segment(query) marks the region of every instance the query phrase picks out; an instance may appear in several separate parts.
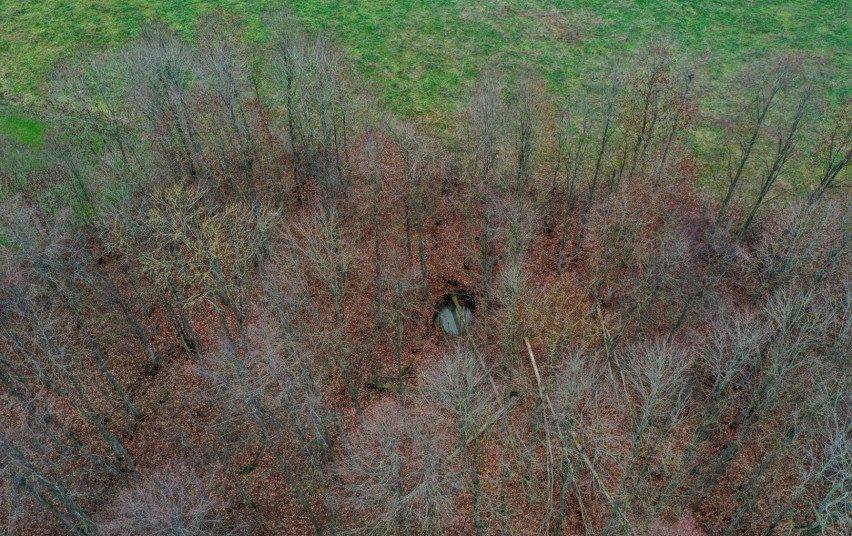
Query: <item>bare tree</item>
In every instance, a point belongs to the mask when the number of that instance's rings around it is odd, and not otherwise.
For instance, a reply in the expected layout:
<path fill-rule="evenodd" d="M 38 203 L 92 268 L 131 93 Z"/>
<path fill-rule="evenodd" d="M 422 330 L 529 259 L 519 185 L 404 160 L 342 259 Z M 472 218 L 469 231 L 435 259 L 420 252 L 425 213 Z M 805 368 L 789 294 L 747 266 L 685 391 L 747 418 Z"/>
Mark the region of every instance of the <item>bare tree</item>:
<path fill-rule="evenodd" d="M 527 72 L 517 84 L 508 103 L 509 112 L 512 118 L 511 123 L 514 128 L 511 138 L 516 159 L 515 170 L 515 182 L 512 188 L 516 198 L 522 199 L 528 191 L 536 151 L 541 134 L 539 124 L 543 110 L 544 92 L 539 81 Z"/>
<path fill-rule="evenodd" d="M 778 232 L 768 232 L 755 251 L 753 266 L 756 270 L 753 295 L 756 300 L 777 287 L 781 287 L 802 276 L 809 275 L 816 282 L 832 272 L 833 267 L 842 266 L 849 253 L 847 225 L 848 211 L 843 200 L 824 200 L 824 193 L 842 184 L 842 173 L 848 165 L 851 156 L 850 143 L 852 133 L 847 112 L 841 111 L 836 115 L 820 143 L 819 158 L 823 173 L 818 183 L 803 202 L 794 202 L 783 210 L 784 217 L 779 218 Z"/>
<path fill-rule="evenodd" d="M 670 48 L 664 44 L 656 43 L 644 50 L 645 58 L 642 62 L 643 68 L 630 83 L 636 88 L 635 110 L 630 109 L 628 130 L 632 136 L 633 141 L 629 158 L 630 162 L 626 177 L 629 182 L 638 171 L 640 175 L 644 175 L 648 154 L 655 143 L 664 115 L 670 111 L 667 107 L 668 87 L 671 81 L 672 58 Z"/>
<path fill-rule="evenodd" d="M 742 123 L 735 126 L 734 138 L 737 146 L 729 152 L 727 160 L 727 189 L 721 201 L 717 217 L 717 224 L 723 224 L 730 205 L 743 177 L 748 174 L 747 168 L 755 150 L 759 148 L 764 129 L 770 113 L 777 105 L 780 96 L 790 84 L 798 69 L 798 63 L 787 57 L 773 59 L 769 64 L 757 64 L 744 74 L 746 91 Z"/>
<path fill-rule="evenodd" d="M 192 80 L 192 56 L 190 48 L 172 32 L 161 27 L 151 27 L 143 31 L 140 37 L 127 52 L 125 60 L 127 78 L 132 103 L 145 122 L 151 139 L 160 150 L 175 176 L 199 180 L 205 178 L 201 160 L 201 149 L 199 135 L 189 94 Z"/>
<path fill-rule="evenodd" d="M 140 179 L 145 157 L 137 126 L 127 119 L 132 115 L 121 85 L 122 55 L 112 52 L 94 55 L 91 50 L 85 50 L 85 55 L 58 67 L 50 84 L 46 102 L 51 115 L 51 123 L 60 125 L 72 150 L 86 156 L 78 160 L 97 166 L 104 175 L 103 179 L 110 180 L 116 175 L 122 175 L 124 180 L 134 184 Z"/>
<path fill-rule="evenodd" d="M 156 240 L 157 231 L 151 232 L 158 219 L 175 211 L 186 199 L 171 198 L 171 208 L 164 202 L 165 210 L 159 209 L 161 195 L 156 195 L 141 204 L 134 198 L 116 208 L 112 213 L 103 217 L 101 223 L 108 251 L 130 260 L 129 264 L 135 279 L 152 287 L 157 301 L 166 313 L 178 340 L 187 355 L 196 355 L 200 350 L 199 338 L 190 319 L 197 301 L 188 295 L 187 278 L 174 276 L 184 272 L 174 269 L 181 265 L 181 257 L 177 256 L 174 243 Z M 161 257 L 164 261 L 163 266 L 157 263 Z M 183 192 L 185 194 L 194 190 L 190 189 Z M 198 201 L 191 201 L 190 207 Z"/>
<path fill-rule="evenodd" d="M 561 209 L 561 226 L 560 239 L 557 257 L 557 271 L 561 273 L 563 268 L 570 220 L 573 209 L 576 202 L 576 191 L 580 174 L 584 160 L 589 135 L 590 123 L 589 111 L 585 110 L 580 121 L 579 128 L 571 123 L 572 116 L 568 116 L 564 124 L 560 125 L 560 138 L 567 141 L 561 145 L 560 149 L 566 151 L 565 155 L 560 154 L 558 158 L 565 161 L 564 169 L 565 179 L 565 199 Z"/>
<path fill-rule="evenodd" d="M 235 188 L 248 204 L 258 203 L 258 139 L 246 103 L 259 101 L 250 79 L 251 71 L 250 54 L 245 48 L 239 35 L 233 35 L 238 22 L 220 14 L 215 17 L 207 19 L 198 32 L 193 67 L 196 80 L 204 88 L 213 91 L 205 114 L 203 128 L 205 137 L 216 140 L 207 144 L 216 148 L 221 155 L 217 160 L 208 156 L 207 161 L 222 166 L 234 161 L 246 184 L 228 185 Z M 230 181 L 230 170 L 223 170 L 226 181 Z"/>
<path fill-rule="evenodd" d="M 760 330 L 765 336 L 758 347 L 759 351 L 745 365 L 745 372 L 749 381 L 745 396 L 735 413 L 731 427 L 737 431 L 736 436 L 725 444 L 724 448 L 692 486 L 683 499 L 683 503 L 697 509 L 717 483 L 749 435 L 757 419 L 778 407 L 788 393 L 799 385 L 791 375 L 801 369 L 816 346 L 824 321 L 817 316 L 809 314 L 813 309 L 816 300 L 812 294 L 787 290 L 777 292 L 764 308 L 765 322 Z"/>
<path fill-rule="evenodd" d="M 776 135 L 777 140 L 775 146 L 775 150 L 768 168 L 763 174 L 760 181 L 759 191 L 745 219 L 740 227 L 740 234 L 748 231 L 758 211 L 764 203 L 769 193 L 784 171 L 788 163 L 793 156 L 801 131 L 810 115 L 815 89 L 811 83 L 805 82 L 805 86 L 802 90 L 792 115 L 785 125 L 780 126 Z"/>
<path fill-rule="evenodd" d="M 772 293 L 777 289 L 792 285 L 817 288 L 831 281 L 842 278 L 847 260 L 852 253 L 848 228 L 850 212 L 841 200 L 826 200 L 808 208 L 796 203 L 781 211 L 783 220 L 765 232 L 765 236 L 748 259 L 747 267 L 751 279 L 749 288 L 755 303 Z"/>
<path fill-rule="evenodd" d="M 220 410 L 220 419 L 226 421 L 225 426 L 248 422 L 252 425 L 260 436 L 261 451 L 269 450 L 279 469 L 292 489 L 303 512 L 310 521 L 317 534 L 323 534 L 324 528 L 318 513 L 309 500 L 309 480 L 296 471 L 294 453 L 282 448 L 282 436 L 286 436 L 289 430 L 288 415 L 294 408 L 280 405 L 276 401 L 293 401 L 293 394 L 282 389 L 281 381 L 287 381 L 283 386 L 290 388 L 286 374 L 279 370 L 273 360 L 281 357 L 274 345 L 271 349 L 262 345 L 245 350 L 226 341 L 219 350 L 206 356 L 206 366 L 204 370 L 210 385 L 209 395 Z M 300 395 L 295 400 L 310 400 Z M 261 342 L 275 340 L 265 337 Z"/>
<path fill-rule="evenodd" d="M 363 415 L 356 387 L 351 371 L 342 331 L 346 325 L 343 307 L 350 285 L 350 271 L 355 260 L 355 250 L 345 238 L 343 229 L 336 211 L 314 210 L 303 224 L 294 223 L 288 232 L 287 243 L 289 250 L 295 255 L 303 260 L 308 276 L 324 285 L 333 304 L 333 322 L 338 335 L 335 339 L 340 345 L 335 356 L 335 362 L 342 374 L 354 406 L 359 416 Z"/>
<path fill-rule="evenodd" d="M 90 369 L 91 365 L 86 352 L 67 343 L 67 335 L 61 327 L 71 321 L 51 304 L 27 295 L 33 287 L 22 287 L 17 292 L 3 293 L 4 318 L 0 327 L 3 345 L 10 350 L 8 355 L 15 355 L 15 361 L 3 359 L 4 376 L 17 379 L 16 386 L 35 394 L 36 385 L 45 388 L 52 396 L 64 401 L 95 429 L 112 451 L 114 457 L 101 462 L 104 468 L 116 474 L 133 471 L 134 463 L 126 449 L 106 423 L 100 412 L 105 410 L 104 405 L 116 411 L 123 411 Z"/>
<path fill-rule="evenodd" d="M 335 208 L 338 198 L 345 194 L 349 179 L 349 130 L 352 124 L 347 125 L 350 105 L 354 92 L 347 84 L 344 62 L 332 48 L 322 39 L 309 37 L 293 25 L 291 21 L 285 20 L 278 23 L 282 27 L 273 58 L 284 92 L 291 148 L 293 152 L 293 172 L 297 187 L 311 177 L 318 179 L 323 209 L 328 212 Z"/>
<path fill-rule="evenodd" d="M 680 71 L 678 78 L 678 86 L 674 88 L 670 95 L 670 105 L 671 109 L 663 112 L 668 112 L 668 129 L 656 170 L 653 184 L 656 186 L 660 183 L 675 145 L 676 138 L 685 131 L 691 124 L 696 111 L 697 105 L 695 101 L 693 87 L 696 74 L 695 69 L 688 66 Z"/>
<path fill-rule="evenodd" d="M 3 430 L 0 434 L 0 461 L 14 484 L 23 491 L 65 526 L 70 533 L 85 536 L 97 534 L 96 526 L 89 515 L 80 507 L 78 495 L 68 488 L 66 483 L 51 471 L 50 466 L 44 466 L 49 454 L 44 451 L 43 446 L 36 443 L 28 445 L 22 444 L 21 439 L 14 437 L 9 431 Z"/>
<path fill-rule="evenodd" d="M 848 102 L 822 113 L 820 76 L 804 56 L 789 54 L 756 62 L 737 78 L 706 144 L 706 129 L 689 132 L 699 107 L 695 69 L 670 44 L 655 42 L 599 86 L 600 94 L 573 104 L 554 119 L 544 82 L 530 71 L 484 72 L 471 92 L 458 137 L 445 148 L 405 123 L 375 112 L 340 51 L 287 18 L 273 20 L 271 46 L 257 58 L 230 17 L 217 14 L 199 26 L 192 41 L 160 26 L 149 27 L 125 49 L 68 62 L 40 108 L 54 127 L 36 154 L 6 141 L 0 147 L 0 473 L 7 532 L 32 526 L 76 534 L 243 534 L 221 479 L 230 478 L 248 507 L 262 501 L 245 476 L 261 466 L 284 484 L 304 524 L 318 534 L 490 533 L 535 532 L 555 536 L 582 524 L 585 535 L 689 533 L 699 529 L 727 536 L 743 533 L 846 534 L 850 522 L 849 361 L 852 325 L 850 209 L 846 194 L 852 145 Z M 201 373 L 212 424 L 200 445 L 213 470 L 176 461 L 145 471 L 137 434 L 160 427 L 161 418 L 139 427 L 154 392 L 177 377 L 167 371 L 182 359 Z M 477 324 L 435 362 L 421 367 L 438 341 L 426 317 L 431 288 L 475 286 Z M 444 214 L 463 222 L 464 269 L 427 255 L 446 251 Z M 555 272 L 564 273 L 570 245 L 576 261 L 570 278 L 542 271 L 541 241 L 556 248 Z M 723 183 L 717 201 L 708 204 L 698 187 L 696 170 L 708 170 Z M 369 397 L 360 391 L 368 367 L 383 358 L 389 372 Z M 374 284 L 378 346 L 358 316 Z M 350 149 L 363 146 L 363 175 L 350 164 Z M 533 344 L 546 338 L 549 356 L 537 363 Z M 138 375 L 137 353 L 157 375 Z M 765 210 L 789 192 L 783 213 Z M 179 344 L 187 354 L 170 360 Z"/>
<path fill-rule="evenodd" d="M 108 519 L 99 524 L 99 530 L 104 534 L 150 536 L 167 534 L 192 536 L 213 535 L 233 535 L 247 533 L 243 528 L 235 528 L 233 523 L 225 520 L 228 503 L 222 495 L 213 471 L 195 468 L 179 462 L 169 462 L 164 466 L 137 477 L 131 486 L 120 491 L 110 506 Z"/>
<path fill-rule="evenodd" d="M 105 423 L 101 411 L 112 412 L 118 423 L 125 419 L 131 426 L 142 416 L 125 388 L 115 375 L 98 330 L 92 326 L 89 295 L 81 285 L 83 267 L 75 262 L 74 250 L 60 233 L 65 222 L 61 218 L 50 231 L 55 237 L 38 234 L 38 225 L 33 229 L 22 229 L 29 220 L 26 211 L 19 211 L 20 220 L 14 224 L 15 254 L 4 255 L 3 291 L 0 296 L 3 308 L 0 317 L 0 340 L 7 355 L 16 357 L 3 363 L 10 387 L 21 391 L 16 398 L 20 401 L 31 398 L 37 386 L 47 389 L 51 395 L 64 400 L 87 422 L 98 430 L 100 437 L 109 444 L 115 455 L 116 464 L 105 463 L 104 467 L 113 472 L 132 471 L 134 463 L 124 447 Z"/>
<path fill-rule="evenodd" d="M 369 140 L 366 150 L 368 163 L 371 197 L 370 201 L 371 209 L 371 219 L 374 248 L 373 248 L 376 295 L 376 327 L 379 331 L 383 326 L 383 304 L 384 284 L 382 255 L 383 247 L 383 237 L 386 225 L 381 219 L 383 213 L 384 185 L 384 175 L 381 164 L 377 159 L 377 143 L 375 137 Z"/>
<path fill-rule="evenodd" d="M 847 169 L 852 158 L 852 120 L 848 106 L 836 112 L 822 136 L 822 156 L 820 160 L 823 167 L 823 172 L 818 184 L 808 197 L 807 205 L 812 205 L 821 199 L 827 191 L 842 184 L 841 172 Z M 837 178 L 841 178 L 840 184 Z"/>
<path fill-rule="evenodd" d="M 331 474 L 335 451 L 334 425 L 339 425 L 339 418 L 332 407 L 326 402 L 325 395 L 311 372 L 311 361 L 317 358 L 301 341 L 288 340 L 273 330 L 271 335 L 268 326 L 258 326 L 253 336 L 259 366 L 254 372 L 258 377 L 257 383 L 267 401 L 267 417 L 276 429 L 275 440 L 291 446 L 297 446 L 301 458 L 307 462 L 307 471 L 303 471 L 301 478 L 319 489 L 324 501 L 328 532 L 333 535 L 336 531 L 336 506 L 332 491 Z M 292 457 L 294 452 L 287 454 Z"/>
<path fill-rule="evenodd" d="M 354 258 L 354 250 L 344 238 L 342 224 L 336 212 L 314 211 L 304 224 L 294 224 L 289 236 L 288 245 L 308 263 L 309 274 L 326 286 L 334 308 L 334 317 L 337 322 L 341 322 L 343 315 L 343 304 L 349 288 L 349 274 Z"/>
<path fill-rule="evenodd" d="M 396 388 L 400 404 L 404 409 L 406 406 L 405 385 L 404 376 L 411 373 L 414 363 L 414 356 L 403 364 L 403 350 L 407 334 L 416 318 L 417 294 L 418 286 L 414 270 L 409 265 L 405 254 L 398 247 L 389 251 L 388 265 L 390 269 L 385 276 L 385 284 L 388 289 L 387 312 L 388 322 L 385 338 L 392 340 L 395 359 L 395 372 Z"/>
<path fill-rule="evenodd" d="M 414 225 L 417 238 L 417 253 L 422 281 L 424 296 L 429 297 L 429 274 L 426 255 L 426 221 L 430 213 L 431 206 L 430 183 L 430 173 L 434 172 L 433 166 L 437 157 L 432 154 L 427 154 L 424 142 L 417 137 L 412 128 L 404 128 L 399 134 L 401 148 L 406 165 L 406 206 L 410 208 L 413 213 Z"/>
<path fill-rule="evenodd" d="M 558 504 L 553 526 L 553 534 L 560 535 L 568 511 L 569 497 L 573 494 L 581 514 L 586 534 L 591 534 L 592 528 L 583 494 L 583 454 L 589 451 L 592 459 L 599 457 L 594 453 L 606 443 L 609 432 L 598 426 L 606 422 L 598 418 L 599 400 L 605 393 L 599 388 L 603 383 L 603 372 L 594 362 L 593 358 L 580 351 L 568 352 L 556 374 L 551 378 L 546 387 L 547 401 L 555 421 L 556 435 L 558 442 Z M 584 445 L 578 438 L 586 438 L 591 440 Z"/>
<path fill-rule="evenodd" d="M 826 415 L 824 425 L 816 427 L 816 432 L 809 438 L 811 443 L 806 445 L 803 454 L 804 461 L 800 481 L 787 501 L 780 508 L 762 533 L 763 536 L 768 536 L 790 516 L 795 514 L 794 508 L 800 507 L 800 503 L 810 491 L 813 498 L 801 509 L 807 513 L 807 521 L 797 528 L 804 534 L 842 534 L 849 528 L 850 518 L 848 508 L 848 492 L 852 475 L 852 446 L 850 448 L 848 418 L 842 406 L 835 412 L 830 412 Z"/>
<path fill-rule="evenodd" d="M 450 453 L 452 440 L 433 417 L 426 413 L 403 409 L 396 401 L 385 399 L 372 408 L 362 427 L 351 439 L 346 458 L 341 461 L 339 470 L 346 501 L 365 517 L 358 524 L 371 534 L 389 534 L 442 533 L 455 513 L 454 501 L 461 489 L 460 474 Z"/>
<path fill-rule="evenodd" d="M 241 215 L 254 213 L 253 209 L 239 202 L 210 206 L 204 189 L 190 185 L 175 184 L 153 191 L 147 203 L 128 218 L 116 220 L 115 247 L 138 258 L 144 272 L 159 286 L 164 304 L 170 312 L 179 338 L 189 353 L 198 352 L 198 338 L 189 318 L 200 304 L 207 304 L 214 311 L 221 332 L 235 343 L 241 340 L 248 307 L 246 296 L 250 280 L 255 273 L 266 246 L 260 237 L 269 236 L 275 212 L 260 209 L 255 218 L 244 219 Z M 233 318 L 233 327 L 228 320 L 229 316 Z"/>
<path fill-rule="evenodd" d="M 488 314 L 494 262 L 494 224 L 493 209 L 496 199 L 495 176 L 498 172 L 498 159 L 503 133 L 502 122 L 505 115 L 505 103 L 502 96 L 503 86 L 502 82 L 498 77 L 491 75 L 484 75 L 480 79 L 470 99 L 466 125 L 468 141 L 470 145 L 470 177 L 476 196 L 476 209 L 479 213 L 481 222 L 480 241 L 480 256 L 482 284 L 482 305 L 483 317 Z"/>
<path fill-rule="evenodd" d="M 623 471 L 620 483 L 614 494 L 615 500 L 604 534 L 616 529 L 617 524 L 621 522 L 620 511 L 651 470 L 649 461 L 656 458 L 661 444 L 678 426 L 683 414 L 687 397 L 687 374 L 690 363 L 689 356 L 669 340 L 659 339 L 629 347 L 619 360 L 624 363 L 623 376 L 627 409 L 631 426 L 630 451 L 623 461 Z"/>
<path fill-rule="evenodd" d="M 604 109 L 594 167 L 591 176 L 588 180 L 587 189 L 587 198 L 583 208 L 575 246 L 575 255 L 579 254 L 583 243 L 590 212 L 593 206 L 604 164 L 604 157 L 607 152 L 614 130 L 613 122 L 616 109 L 616 103 L 618 87 L 618 81 L 614 80 L 609 84 L 605 98 Z"/>
<path fill-rule="evenodd" d="M 482 487 L 480 476 L 480 468 L 483 440 L 483 432 L 497 419 L 492 419 L 499 407 L 496 394 L 489 385 L 485 371 L 471 351 L 458 348 L 446 355 L 442 361 L 423 373 L 423 381 L 419 389 L 422 399 L 422 403 L 429 404 L 448 418 L 456 434 L 456 451 L 465 467 L 467 484 L 473 502 L 472 523 L 476 534 L 483 534 L 486 530 L 481 519 Z"/>
<path fill-rule="evenodd" d="M 818 438 L 823 439 L 826 433 L 831 434 L 833 421 L 837 418 L 839 406 L 846 403 L 842 385 L 849 379 L 837 381 L 837 377 L 827 376 L 816 380 L 815 389 L 809 390 L 805 399 L 801 400 L 792 411 L 782 417 L 778 426 L 769 437 L 762 437 L 764 444 L 763 459 L 751 469 L 745 481 L 739 486 L 731 499 L 738 507 L 722 533 L 726 536 L 737 533 L 742 525 L 746 525 L 743 529 L 756 532 L 762 527 L 763 519 L 748 523 L 747 513 L 754 510 L 757 501 L 764 497 L 770 497 L 777 493 L 771 482 L 772 472 L 775 468 L 791 459 L 811 457 L 809 465 L 804 465 L 801 484 L 793 488 L 792 497 L 794 502 L 801 486 L 808 480 L 808 469 L 817 463 L 808 451 L 814 445 L 808 441 Z M 827 458 L 831 458 L 832 454 L 828 454 Z"/>

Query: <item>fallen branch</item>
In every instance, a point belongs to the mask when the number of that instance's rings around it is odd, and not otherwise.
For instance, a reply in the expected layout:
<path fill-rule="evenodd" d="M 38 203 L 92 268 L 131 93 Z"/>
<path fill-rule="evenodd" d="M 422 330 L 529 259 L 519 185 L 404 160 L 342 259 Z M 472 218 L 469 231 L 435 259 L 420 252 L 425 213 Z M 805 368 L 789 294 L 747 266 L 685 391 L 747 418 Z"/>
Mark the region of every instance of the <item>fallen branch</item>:
<path fill-rule="evenodd" d="M 504 414 L 507 414 L 519 404 L 521 398 L 518 393 L 510 393 L 509 404 L 503 407 L 499 410 L 486 421 L 473 436 L 469 437 L 466 442 L 466 445 L 469 445 L 475 440 L 486 433 Z"/>
<path fill-rule="evenodd" d="M 610 375 L 614 382 L 616 380 L 612 375 L 614 369 L 619 375 L 627 402 L 632 404 L 626 384 L 625 377 L 617 356 L 614 351 L 614 347 L 609 329 L 606 326 L 605 320 L 602 312 L 600 299 L 596 295 L 595 302 L 595 307 L 597 316 L 604 338 L 604 346 L 610 370 Z"/>
<path fill-rule="evenodd" d="M 553 514 L 553 495 L 554 477 L 553 472 L 554 460 L 550 428 L 547 413 L 545 395 L 540 375 L 534 355 L 528 338 L 525 337 L 524 340 L 532 365 L 538 389 L 542 410 L 543 423 L 546 437 L 547 464 L 548 497 L 547 512 L 545 519 L 545 534 L 549 534 L 550 530 L 550 521 Z"/>

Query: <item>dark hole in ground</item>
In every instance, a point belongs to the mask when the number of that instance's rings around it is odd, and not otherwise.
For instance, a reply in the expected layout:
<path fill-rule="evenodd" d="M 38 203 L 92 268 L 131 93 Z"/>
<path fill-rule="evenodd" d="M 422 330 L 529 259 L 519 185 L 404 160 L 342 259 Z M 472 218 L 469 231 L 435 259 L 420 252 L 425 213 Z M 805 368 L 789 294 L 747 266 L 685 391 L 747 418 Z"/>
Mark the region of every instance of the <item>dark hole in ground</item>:
<path fill-rule="evenodd" d="M 434 322 L 446 333 L 450 335 L 459 335 L 473 322 L 476 305 L 474 297 L 471 293 L 462 290 L 458 290 L 445 295 L 435 304 Z"/>

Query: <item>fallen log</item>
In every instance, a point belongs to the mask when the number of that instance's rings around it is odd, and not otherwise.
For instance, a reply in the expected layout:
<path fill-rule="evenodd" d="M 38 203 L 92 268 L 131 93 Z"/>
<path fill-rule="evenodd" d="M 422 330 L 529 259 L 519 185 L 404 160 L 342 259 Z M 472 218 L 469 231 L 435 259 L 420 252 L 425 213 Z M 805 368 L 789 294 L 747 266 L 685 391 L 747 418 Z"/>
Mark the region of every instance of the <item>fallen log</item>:
<path fill-rule="evenodd" d="M 393 391 L 398 389 L 399 376 L 385 375 L 375 375 L 367 381 L 366 386 L 373 389 L 385 391 Z M 410 377 L 413 373 L 413 366 L 415 358 L 411 357 L 401 368 L 400 373 L 403 378 Z"/>

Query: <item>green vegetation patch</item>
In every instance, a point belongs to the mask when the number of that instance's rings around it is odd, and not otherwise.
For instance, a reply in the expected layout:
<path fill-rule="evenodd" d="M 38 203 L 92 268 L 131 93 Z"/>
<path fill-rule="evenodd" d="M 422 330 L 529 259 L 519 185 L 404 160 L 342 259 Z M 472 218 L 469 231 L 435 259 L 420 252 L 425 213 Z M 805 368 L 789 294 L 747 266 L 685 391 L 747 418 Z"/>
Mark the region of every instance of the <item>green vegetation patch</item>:
<path fill-rule="evenodd" d="M 59 60 L 79 52 L 80 47 L 102 48 L 129 39 L 154 17 L 187 32 L 200 17 L 218 8 L 229 9 L 246 22 L 247 35 L 261 43 L 269 11 L 288 8 L 307 28 L 330 33 L 367 75 L 389 107 L 398 112 L 440 126 L 446 126 L 482 68 L 492 66 L 510 69 L 530 65 L 542 72 L 558 95 L 566 98 L 583 89 L 584 76 L 606 70 L 620 54 L 628 53 L 652 38 L 665 37 L 696 57 L 704 57 L 712 77 L 722 81 L 751 59 L 773 52 L 796 50 L 822 56 L 834 73 L 829 82 L 831 95 L 837 99 L 850 97 L 852 27 L 845 2 L 818 0 L 442 0 L 292 0 L 284 3 L 270 0 L 42 0 L 38 2 L 0 2 L 0 91 L 37 99 L 38 86 Z"/>
<path fill-rule="evenodd" d="M 25 116 L 16 112 L 5 112 L 0 108 L 0 136 L 6 137 L 16 142 L 32 146 L 39 145 L 42 140 L 44 129 L 44 125 L 39 121 Z"/>

